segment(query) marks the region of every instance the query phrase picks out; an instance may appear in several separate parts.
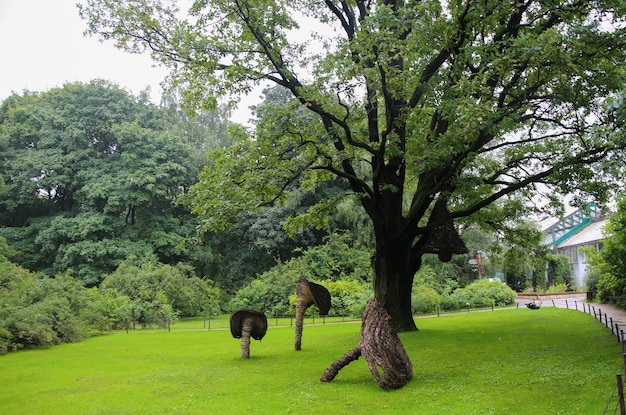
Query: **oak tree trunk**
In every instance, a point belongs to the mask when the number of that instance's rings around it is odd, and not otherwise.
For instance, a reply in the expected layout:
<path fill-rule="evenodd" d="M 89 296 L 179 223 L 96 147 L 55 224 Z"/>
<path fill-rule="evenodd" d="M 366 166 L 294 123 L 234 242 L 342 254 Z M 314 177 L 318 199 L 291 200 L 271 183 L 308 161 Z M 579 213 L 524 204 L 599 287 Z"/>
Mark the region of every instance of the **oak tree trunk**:
<path fill-rule="evenodd" d="M 426 253 L 436 254 L 441 261 L 447 262 L 455 255 L 467 253 L 468 249 L 456 230 L 452 216 L 448 210 L 446 197 L 441 197 L 434 205 L 428 220 L 427 226 L 418 232 L 417 226 L 413 227 L 407 223 L 403 225 L 392 219 L 399 215 L 388 215 L 388 219 L 374 222 L 376 242 L 376 254 L 374 261 L 375 278 L 374 283 L 375 296 L 390 315 L 392 320 L 391 324 L 397 331 L 413 331 L 417 330 L 412 314 L 411 294 L 414 276 L 421 266 L 421 256 Z"/>
<path fill-rule="evenodd" d="M 411 297 L 414 275 L 419 269 L 421 263 L 420 259 L 412 249 L 410 242 L 389 238 L 383 241 L 377 240 L 376 255 L 374 259 L 374 290 L 375 296 L 391 317 L 391 325 L 399 332 L 416 331 L 418 329 L 413 318 Z"/>

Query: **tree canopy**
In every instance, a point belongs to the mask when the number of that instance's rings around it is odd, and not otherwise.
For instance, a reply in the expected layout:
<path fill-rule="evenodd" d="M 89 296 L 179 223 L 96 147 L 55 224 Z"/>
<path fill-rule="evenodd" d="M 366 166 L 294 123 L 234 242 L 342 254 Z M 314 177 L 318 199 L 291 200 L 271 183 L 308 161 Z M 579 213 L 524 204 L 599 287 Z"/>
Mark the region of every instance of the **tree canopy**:
<path fill-rule="evenodd" d="M 73 268 L 76 277 L 88 286 L 96 285 L 104 274 L 113 272 L 122 261 L 132 254 L 142 258 L 151 257 L 173 265 L 178 261 L 200 262 L 199 256 L 189 248 L 180 248 L 180 242 L 195 234 L 195 221 L 187 209 L 172 202 L 195 181 L 200 165 L 192 163 L 191 149 L 183 142 L 166 131 L 166 118 L 161 110 L 146 101 L 145 97 L 134 98 L 119 88 L 102 80 L 86 84 L 70 84 L 42 93 L 26 93 L 22 96 L 14 95 L 3 101 L 0 107 L 0 175 L 6 184 L 0 191 L 0 234 L 6 237 L 18 254 L 11 257 L 13 261 L 33 271 L 44 271 L 50 276 Z"/>
<path fill-rule="evenodd" d="M 149 51 L 154 59 L 170 67 L 172 84 L 183 87 L 189 108 L 214 105 L 219 96 L 236 97 L 260 82 L 269 82 L 287 89 L 292 100 L 265 113 L 250 140 L 240 142 L 206 169 L 191 192 L 193 209 L 206 229 L 222 229 L 243 213 L 278 201 L 291 183 L 312 190 L 334 177 L 344 180 L 371 220 L 376 244 L 374 294 L 390 314 L 396 328 L 407 331 L 417 328 L 411 316 L 411 285 L 424 253 L 436 253 L 443 261 L 466 249 L 453 228 L 453 221 L 468 217 L 496 227 L 507 226 L 507 220 L 526 211 L 525 199 L 543 189 L 547 200 L 558 205 L 562 193 L 574 194 L 577 199 L 603 201 L 623 167 L 622 151 L 626 143 L 614 113 L 622 108 L 614 98 L 624 86 L 625 28 L 626 5 L 620 0 L 517 1 L 483 0 L 434 1 L 366 0 L 285 1 L 281 0 L 197 0 L 188 11 L 178 10 L 172 0 L 89 0 L 79 10 L 90 26 L 88 30 L 132 52 Z M 335 208 L 342 198 L 338 195 L 321 200 L 290 228 L 295 232 L 305 223 L 325 224 L 318 219 Z"/>
<path fill-rule="evenodd" d="M 626 198 L 622 195 L 618 202 L 616 212 L 611 215 L 604 230 L 606 239 L 603 242 L 603 248 L 599 251 L 592 251 L 589 262 L 590 266 L 590 275 L 589 280 L 591 291 L 596 291 L 601 301 L 614 301 L 617 297 L 617 302 L 621 307 L 626 308 Z"/>

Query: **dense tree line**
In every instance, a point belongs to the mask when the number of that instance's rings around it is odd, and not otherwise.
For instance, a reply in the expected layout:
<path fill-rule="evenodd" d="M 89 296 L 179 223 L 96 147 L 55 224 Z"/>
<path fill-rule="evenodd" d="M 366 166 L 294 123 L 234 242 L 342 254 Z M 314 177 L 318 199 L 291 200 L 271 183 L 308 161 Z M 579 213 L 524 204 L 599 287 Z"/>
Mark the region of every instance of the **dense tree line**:
<path fill-rule="evenodd" d="M 104 274 L 112 272 L 129 254 L 144 258 L 150 257 L 165 263 L 199 260 L 189 248 L 182 247 L 180 243 L 194 233 L 194 221 L 188 212 L 173 202 L 176 196 L 192 184 L 199 167 L 191 164 L 191 149 L 165 131 L 166 120 L 161 112 L 144 98 L 134 98 L 124 91 L 101 80 L 86 84 L 70 84 L 42 93 L 28 93 L 7 98 L 0 108 L 0 145 L 2 161 L 0 171 L 6 186 L 0 194 L 0 232 L 20 254 L 11 260 L 28 269 L 53 275 L 71 268 L 85 286 L 97 286 Z"/>
<path fill-rule="evenodd" d="M 195 180 L 197 173 L 207 161 L 206 152 L 212 148 L 228 145 L 230 140 L 228 114 L 221 109 L 189 118 L 177 108 L 175 95 L 166 95 L 164 107 L 150 104 L 146 95 L 135 97 L 105 80 L 87 83 L 73 83 L 44 92 L 27 92 L 10 96 L 0 104 L 0 237 L 1 247 L 0 328 L 3 351 L 75 341 L 94 333 L 136 324 L 168 324 L 180 317 L 219 313 L 222 294 L 210 277 L 214 257 L 208 241 L 185 242 L 195 237 L 197 221 L 177 199 Z"/>
<path fill-rule="evenodd" d="M 199 277 L 214 279 L 219 286 L 231 291 L 241 286 L 241 281 L 274 265 L 277 260 L 288 260 L 295 248 L 319 243 L 324 232 L 305 232 L 295 238 L 289 238 L 282 225 L 290 215 L 296 215 L 303 205 L 314 203 L 308 195 L 294 196 L 291 206 L 277 207 L 262 214 L 250 213 L 241 218 L 236 228 L 227 233 L 205 235 L 202 239 L 195 238 L 198 221 L 178 199 L 196 180 L 200 169 L 208 163 L 207 152 L 229 145 L 243 136 L 241 128 L 228 120 L 228 111 L 221 107 L 191 116 L 181 111 L 175 93 L 166 94 L 160 107 L 151 104 L 145 96 L 134 97 L 114 85 L 104 81 L 95 81 L 87 84 L 73 83 L 41 93 L 29 92 L 7 98 L 0 106 L 0 176 L 4 184 L 0 189 L 0 235 L 5 237 L 17 253 L 9 258 L 24 268 L 51 276 L 72 269 L 73 275 L 89 287 L 96 286 L 131 255 L 144 261 L 175 265 L 180 262 L 191 265 Z"/>
<path fill-rule="evenodd" d="M 598 251 L 590 248 L 590 269 L 588 280 L 591 289 L 601 301 L 617 303 L 621 308 L 626 308 L 626 197 L 622 196 L 617 205 L 617 210 L 608 219 L 608 223 L 604 230 L 606 239 L 604 240 L 602 249 Z"/>

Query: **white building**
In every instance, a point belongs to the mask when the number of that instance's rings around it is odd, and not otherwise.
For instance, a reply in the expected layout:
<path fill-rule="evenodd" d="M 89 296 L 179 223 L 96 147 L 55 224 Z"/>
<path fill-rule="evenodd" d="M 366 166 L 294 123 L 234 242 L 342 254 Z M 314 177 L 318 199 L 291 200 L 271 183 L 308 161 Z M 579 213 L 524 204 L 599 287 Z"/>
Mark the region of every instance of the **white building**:
<path fill-rule="evenodd" d="M 596 250 L 602 249 L 602 242 L 604 238 L 603 231 L 607 221 L 605 219 L 592 222 L 588 225 L 572 236 L 556 246 L 556 253 L 566 255 L 569 259 L 572 269 L 572 278 L 577 286 L 581 286 L 586 285 L 587 267 L 586 263 L 587 259 L 586 250 L 582 249 L 587 247 L 594 246 Z"/>
<path fill-rule="evenodd" d="M 572 267 L 572 282 L 578 287 L 586 285 L 587 269 L 587 256 L 584 248 L 593 247 L 597 250 L 601 249 L 604 238 L 603 231 L 607 221 L 600 213 L 598 208 L 595 204 L 591 204 L 588 209 L 576 211 L 543 230 L 546 235 L 546 243 L 550 245 L 553 253 L 567 256 Z"/>

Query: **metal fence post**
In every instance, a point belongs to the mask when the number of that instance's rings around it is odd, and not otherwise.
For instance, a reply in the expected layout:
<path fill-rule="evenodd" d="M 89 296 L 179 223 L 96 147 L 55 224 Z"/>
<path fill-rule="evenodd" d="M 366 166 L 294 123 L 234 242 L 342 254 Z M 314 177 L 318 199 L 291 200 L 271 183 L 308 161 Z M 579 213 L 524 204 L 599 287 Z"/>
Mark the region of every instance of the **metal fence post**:
<path fill-rule="evenodd" d="M 620 373 L 618 374 L 617 375 L 617 382 L 618 396 L 620 411 L 620 415 L 626 415 L 626 408 L 624 402 L 624 394 L 623 387 L 622 374 Z"/>

